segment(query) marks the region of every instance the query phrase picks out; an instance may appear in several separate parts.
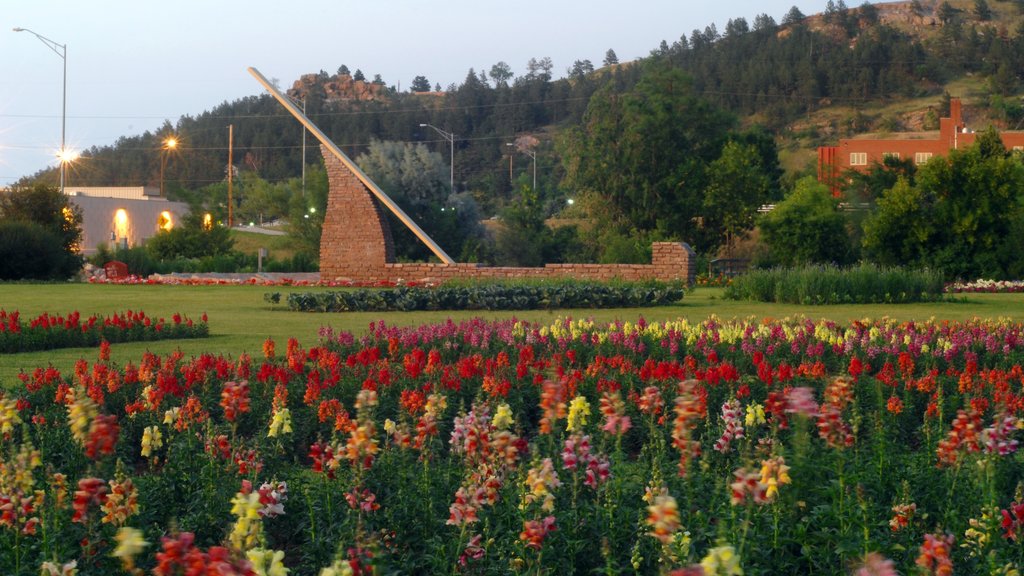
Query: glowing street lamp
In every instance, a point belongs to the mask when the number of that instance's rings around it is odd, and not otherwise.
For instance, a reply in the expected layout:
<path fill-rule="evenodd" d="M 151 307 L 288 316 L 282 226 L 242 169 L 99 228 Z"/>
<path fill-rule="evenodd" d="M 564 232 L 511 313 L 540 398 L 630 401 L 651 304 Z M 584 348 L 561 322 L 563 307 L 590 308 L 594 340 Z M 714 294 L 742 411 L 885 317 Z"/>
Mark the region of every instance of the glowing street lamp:
<path fill-rule="evenodd" d="M 67 82 L 67 71 L 66 44 L 60 44 L 33 31 L 25 28 L 15 27 L 13 32 L 29 32 L 35 36 L 62 59 L 63 63 L 63 90 L 61 144 L 58 156 L 60 163 L 60 189 L 62 194 L 64 193 L 66 164 L 69 162 L 69 155 L 66 149 L 66 104 Z"/>
<path fill-rule="evenodd" d="M 437 132 L 450 142 L 451 159 L 450 160 L 450 193 L 455 194 L 454 185 L 454 141 L 455 137 L 454 133 L 444 131 L 430 124 L 424 123 L 420 123 L 419 127 L 427 127 L 431 128 Z"/>
<path fill-rule="evenodd" d="M 162 157 L 160 177 L 160 196 L 165 197 L 164 189 L 165 175 L 165 170 L 167 161 L 167 157 L 170 151 L 176 149 L 178 142 L 175 137 L 171 136 L 164 140 L 162 150 L 163 150 Z"/>

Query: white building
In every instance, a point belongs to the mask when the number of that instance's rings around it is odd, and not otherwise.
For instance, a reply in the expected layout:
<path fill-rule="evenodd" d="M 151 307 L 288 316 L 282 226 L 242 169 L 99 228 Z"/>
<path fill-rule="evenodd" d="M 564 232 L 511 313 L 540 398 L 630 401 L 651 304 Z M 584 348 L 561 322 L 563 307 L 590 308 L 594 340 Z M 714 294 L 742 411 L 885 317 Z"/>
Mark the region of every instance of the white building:
<path fill-rule="evenodd" d="M 65 190 L 70 202 L 82 209 L 83 221 L 82 251 L 86 255 L 93 254 L 101 244 L 107 244 L 110 248 L 116 245 L 129 247 L 142 244 L 161 230 L 169 230 L 180 223 L 182 218 L 188 214 L 188 205 L 180 202 L 173 202 L 159 196 L 159 189 L 154 187 L 86 187 L 66 186 Z"/>

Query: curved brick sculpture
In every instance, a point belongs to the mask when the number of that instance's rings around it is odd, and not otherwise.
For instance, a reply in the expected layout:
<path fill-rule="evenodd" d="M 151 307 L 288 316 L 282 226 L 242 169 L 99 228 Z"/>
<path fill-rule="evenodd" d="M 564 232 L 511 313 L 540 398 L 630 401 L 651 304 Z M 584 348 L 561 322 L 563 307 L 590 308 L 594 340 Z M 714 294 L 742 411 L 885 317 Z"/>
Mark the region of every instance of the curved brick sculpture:
<path fill-rule="evenodd" d="M 321 240 L 320 255 L 321 279 L 334 281 L 342 279 L 360 282 L 444 281 L 456 278 L 569 278 L 607 281 L 614 279 L 632 281 L 652 279 L 693 283 L 696 275 L 696 259 L 693 250 L 686 243 L 662 242 L 652 244 L 652 264 L 552 264 L 534 268 L 489 267 L 468 263 L 449 264 L 441 263 L 395 263 L 394 245 L 385 211 L 365 184 L 327 149 L 322 147 L 330 187 Z"/>
<path fill-rule="evenodd" d="M 367 187 L 325 147 L 321 146 L 329 182 L 329 192 L 320 245 L 320 261 L 321 277 L 325 279 L 347 278 L 358 282 L 379 279 L 384 272 L 385 265 L 395 261 L 393 240 L 385 212 Z"/>

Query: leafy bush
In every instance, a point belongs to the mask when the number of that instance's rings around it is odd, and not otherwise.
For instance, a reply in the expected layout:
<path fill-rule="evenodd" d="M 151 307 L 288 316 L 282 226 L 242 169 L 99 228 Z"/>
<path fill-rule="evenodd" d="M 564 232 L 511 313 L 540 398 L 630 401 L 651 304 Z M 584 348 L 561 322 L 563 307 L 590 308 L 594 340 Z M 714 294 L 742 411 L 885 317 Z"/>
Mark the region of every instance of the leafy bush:
<path fill-rule="evenodd" d="M 53 233 L 35 222 L 13 220 L 0 222 L 0 280 L 34 279 L 33 280 L 67 279 L 78 269 L 80 261 L 78 257 L 63 250 L 59 238 Z"/>
<path fill-rule="evenodd" d="M 669 305 L 683 299 L 684 292 L 681 285 L 655 282 L 610 284 L 591 282 L 560 282 L 562 283 L 449 285 L 431 289 L 403 287 L 388 289 L 365 289 L 346 291 L 295 293 L 289 294 L 287 300 L 289 307 L 296 311 L 340 312 L 351 311 L 480 310 L 515 310 L 581 308 L 614 308 Z M 266 301 L 273 303 L 280 302 L 280 293 L 265 294 Z"/>
<path fill-rule="evenodd" d="M 871 264 L 862 264 L 856 267 L 844 268 L 828 265 L 797 268 L 776 268 L 751 271 L 735 278 L 725 292 L 725 297 L 730 299 L 795 304 L 852 304 L 875 303 L 906 303 L 939 300 L 943 298 L 944 285 L 942 273 L 932 270 L 915 270 L 900 268 L 880 268 Z"/>

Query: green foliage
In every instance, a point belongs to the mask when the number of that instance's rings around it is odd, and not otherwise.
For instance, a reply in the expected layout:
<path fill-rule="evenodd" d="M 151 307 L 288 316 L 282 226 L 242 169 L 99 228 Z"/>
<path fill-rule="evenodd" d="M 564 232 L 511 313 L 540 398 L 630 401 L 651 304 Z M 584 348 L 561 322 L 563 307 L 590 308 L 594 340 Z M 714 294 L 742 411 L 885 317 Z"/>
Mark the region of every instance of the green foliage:
<path fill-rule="evenodd" d="M 449 165 L 440 154 L 431 151 L 424 145 L 405 142 L 387 142 L 374 140 L 367 152 L 356 158 L 356 163 L 376 183 L 432 238 L 449 253 L 460 254 L 468 240 L 482 237 L 483 231 L 479 224 L 479 212 L 471 195 L 451 193 L 449 181 Z M 396 257 L 401 260 L 425 260 L 432 257 L 432 251 L 389 211 L 388 217 L 395 244 Z"/>
<path fill-rule="evenodd" d="M 760 219 L 759 225 L 763 240 L 770 250 L 769 260 L 773 263 L 786 266 L 814 263 L 826 263 L 847 264 L 853 259 L 845 217 L 838 210 L 838 200 L 832 197 L 827 187 L 812 177 L 805 177 L 799 181 L 791 194 Z"/>
<path fill-rule="evenodd" d="M 996 132 L 979 134 L 977 144 L 966 150 L 954 150 L 946 157 L 934 158 L 918 170 L 915 185 L 901 179 L 879 199 L 877 210 L 864 224 L 864 251 L 869 259 L 883 265 L 905 265 L 940 269 L 950 278 L 985 278 L 1006 279 L 1010 269 L 1021 269 L 1019 246 L 1010 245 L 1024 210 L 1020 191 L 1024 188 L 1024 167 L 1015 159 L 1008 157 Z"/>
<path fill-rule="evenodd" d="M 771 182 L 767 173 L 760 164 L 761 159 L 754 146 L 731 141 L 724 146 L 720 157 L 709 165 L 710 178 L 704 199 L 704 227 L 714 232 L 716 237 L 724 237 L 727 250 L 731 251 L 734 238 L 753 228 L 754 219 L 761 204 L 768 202 Z"/>
<path fill-rule="evenodd" d="M 734 278 L 731 284 L 726 288 L 725 297 L 730 299 L 793 304 L 861 304 L 878 303 L 896 304 L 942 300 L 944 285 L 942 274 L 934 270 L 918 270 L 899 268 L 880 268 L 869 263 L 850 268 L 843 268 L 829 265 L 753 270 Z"/>
<path fill-rule="evenodd" d="M 0 221 L 0 280 L 18 280 L 23 279 L 46 280 L 66 279 L 69 275 L 67 269 L 68 254 L 60 247 L 59 238 L 38 223 L 14 220 Z"/>
<path fill-rule="evenodd" d="M 201 258 L 209 256 L 221 256 L 229 253 L 233 245 L 233 241 L 227 228 L 222 226 L 212 226 L 204 228 L 201 214 L 194 212 L 185 218 L 182 224 L 168 231 L 162 231 L 147 241 L 146 247 L 148 252 L 157 260 L 169 260 L 181 258 Z"/>
<path fill-rule="evenodd" d="M 44 238 L 36 231 L 26 232 L 27 237 L 20 241 L 9 229 L 6 241 L 12 259 L 4 266 L 9 277 L 66 279 L 78 273 L 83 260 L 78 254 L 82 236 L 82 214 L 79 208 L 69 203 L 68 198 L 53 186 L 38 183 L 30 186 L 17 186 L 5 193 L 0 193 L 0 222 L 7 223 L 19 222 L 35 224 L 53 236 Z M 25 246 L 34 246 L 44 240 L 59 250 L 59 255 L 49 247 L 38 247 L 41 261 L 32 262 L 15 253 L 19 242 L 26 242 Z M 24 275 L 19 276 L 18 265 L 24 270 Z"/>
<path fill-rule="evenodd" d="M 290 293 L 286 299 L 291 310 L 313 312 L 452 310 L 519 310 L 577 308 L 615 308 L 668 305 L 682 300 L 684 292 L 681 285 L 656 282 L 626 283 L 607 283 L 564 281 L 548 282 L 486 283 L 459 285 L 446 285 L 435 288 L 398 287 L 390 289 L 364 289 L 344 291 Z M 265 294 L 266 301 L 273 303 L 281 301 L 278 293 Z"/>
<path fill-rule="evenodd" d="M 327 209 L 327 202 L 329 191 L 329 184 L 327 174 L 322 164 L 307 168 L 307 183 L 305 193 L 293 195 L 289 203 L 288 233 L 297 246 L 299 251 L 315 257 L 319 257 L 323 222 Z"/>

